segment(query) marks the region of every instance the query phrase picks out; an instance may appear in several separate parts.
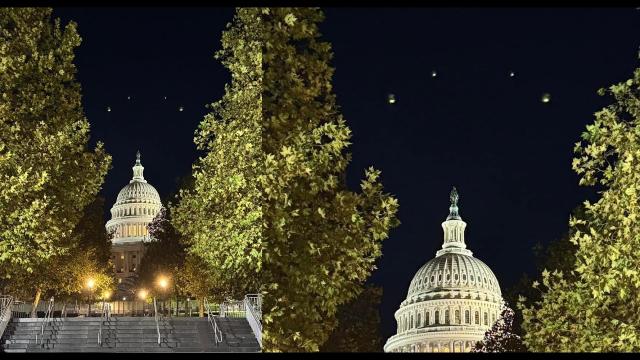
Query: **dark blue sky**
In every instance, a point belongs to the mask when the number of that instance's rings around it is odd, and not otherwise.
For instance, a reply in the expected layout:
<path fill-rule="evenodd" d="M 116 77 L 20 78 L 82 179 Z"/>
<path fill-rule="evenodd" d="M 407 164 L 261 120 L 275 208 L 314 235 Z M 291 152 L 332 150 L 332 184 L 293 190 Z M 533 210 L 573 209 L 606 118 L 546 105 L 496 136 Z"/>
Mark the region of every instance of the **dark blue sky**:
<path fill-rule="evenodd" d="M 420 266 L 433 257 L 442 244 L 441 222 L 447 217 L 450 186 L 456 185 L 460 193 L 460 214 L 467 223 L 466 245 L 495 272 L 503 290 L 512 285 L 524 271 L 533 271 L 532 245 L 556 239 L 566 232 L 569 212 L 593 193 L 579 186 L 571 168 L 572 148 L 586 125 L 593 121 L 593 113 L 612 100 L 597 96 L 596 89 L 627 79 L 638 64 L 640 12 L 633 8 L 601 9 L 429 9 L 363 9 L 329 8 L 321 28 L 325 39 L 333 44 L 335 73 L 334 83 L 339 105 L 353 132 L 353 159 L 347 178 L 354 189 L 370 164 L 382 170 L 384 187 L 399 198 L 401 226 L 393 231 L 371 281 L 385 287 L 381 312 L 385 339 L 395 331 L 393 314 L 405 296 L 411 279 Z M 92 125 L 92 138 L 102 140 L 113 157 L 113 167 L 106 179 L 103 192 L 110 207 L 120 188 L 129 182 L 137 148 L 141 150 L 145 176 L 163 197 L 176 189 L 176 179 L 189 173 L 197 154 L 192 138 L 195 128 L 207 111 L 204 105 L 220 98 L 230 75 L 212 55 L 220 46 L 220 35 L 226 23 L 232 19 L 233 8 L 136 8 L 100 9 L 57 8 L 53 15 L 78 22 L 83 43 L 77 52 L 77 65 L 83 89 L 85 112 Z M 545 91 L 551 94 L 552 102 L 544 104 L 539 99 Z M 394 93 L 398 101 L 392 106 L 386 102 L 387 93 Z"/>

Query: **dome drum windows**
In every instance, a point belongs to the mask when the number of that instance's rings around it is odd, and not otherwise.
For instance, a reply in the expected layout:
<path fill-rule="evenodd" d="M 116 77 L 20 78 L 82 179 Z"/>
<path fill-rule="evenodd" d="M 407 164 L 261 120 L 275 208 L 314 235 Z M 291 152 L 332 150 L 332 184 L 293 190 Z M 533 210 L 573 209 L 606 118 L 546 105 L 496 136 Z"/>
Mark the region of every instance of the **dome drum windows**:
<path fill-rule="evenodd" d="M 446 310 L 445 311 L 445 319 L 444 323 L 446 324 L 450 324 L 450 318 L 449 314 L 450 314 L 448 309 Z"/>
<path fill-rule="evenodd" d="M 479 313 L 477 310 L 475 313 L 475 323 L 476 325 L 480 325 L 480 318 Z"/>

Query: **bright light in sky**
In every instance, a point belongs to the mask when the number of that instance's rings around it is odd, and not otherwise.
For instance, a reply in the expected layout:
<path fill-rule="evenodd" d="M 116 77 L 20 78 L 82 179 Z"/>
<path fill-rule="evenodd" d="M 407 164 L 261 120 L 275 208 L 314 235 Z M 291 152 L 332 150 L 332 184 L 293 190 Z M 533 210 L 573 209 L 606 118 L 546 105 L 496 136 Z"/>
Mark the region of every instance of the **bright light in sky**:
<path fill-rule="evenodd" d="M 548 93 L 544 93 L 541 98 L 541 101 L 544 103 L 549 103 L 551 99 L 551 95 Z"/>

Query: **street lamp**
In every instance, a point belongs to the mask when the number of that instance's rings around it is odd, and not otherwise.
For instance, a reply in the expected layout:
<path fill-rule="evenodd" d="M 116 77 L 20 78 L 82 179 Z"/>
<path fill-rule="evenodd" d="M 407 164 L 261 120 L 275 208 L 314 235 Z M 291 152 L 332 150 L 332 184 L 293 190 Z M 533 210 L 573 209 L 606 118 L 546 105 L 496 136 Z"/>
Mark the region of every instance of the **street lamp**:
<path fill-rule="evenodd" d="M 138 293 L 138 298 L 142 300 L 143 300 L 143 304 L 142 315 L 145 316 L 145 302 L 144 302 L 146 299 L 148 294 L 147 290 L 143 289 L 140 289 Z"/>
<path fill-rule="evenodd" d="M 162 295 L 163 295 L 162 310 L 163 315 L 165 310 L 166 294 L 166 290 L 169 286 L 169 282 L 166 276 L 160 275 L 156 283 L 160 286 Z"/>
<path fill-rule="evenodd" d="M 91 298 L 95 285 L 95 281 L 93 278 L 89 278 L 86 283 L 88 290 L 89 288 L 88 303 L 88 312 L 87 316 L 90 317 L 91 315 Z"/>
<path fill-rule="evenodd" d="M 161 277 L 158 282 L 158 283 L 164 292 L 168 286 L 168 281 L 165 277 Z"/>

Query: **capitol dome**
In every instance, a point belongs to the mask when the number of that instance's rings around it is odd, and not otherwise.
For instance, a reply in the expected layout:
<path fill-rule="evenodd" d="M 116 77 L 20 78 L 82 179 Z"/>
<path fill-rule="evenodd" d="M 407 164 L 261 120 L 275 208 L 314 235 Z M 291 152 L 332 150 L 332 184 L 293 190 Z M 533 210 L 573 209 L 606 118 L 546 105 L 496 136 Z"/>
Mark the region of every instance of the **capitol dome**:
<path fill-rule="evenodd" d="M 384 347 L 384 352 L 469 352 L 477 341 L 482 340 L 486 331 L 495 323 L 500 313 L 500 307 L 503 301 L 498 280 L 486 264 L 473 256 L 472 252 L 466 248 L 464 233 L 466 225 L 458 213 L 458 195 L 454 187 L 450 195 L 451 203 L 449 217 L 441 224 L 444 231 L 444 242 L 442 248 L 436 253 L 436 257 L 424 264 L 417 272 L 410 283 L 407 297 L 401 304 L 395 315 L 397 323 L 397 334 L 388 339 Z"/>
<path fill-rule="evenodd" d="M 143 174 L 144 168 L 141 163 L 140 154 L 138 151 L 135 165 L 133 167 L 133 178 L 118 194 L 116 202 L 111 209 L 111 220 L 107 221 L 106 228 L 108 232 L 113 232 L 114 236 L 112 240 L 112 244 L 132 243 L 150 240 L 147 226 L 161 209 L 162 205 L 159 194 L 155 188 L 145 180 Z"/>

